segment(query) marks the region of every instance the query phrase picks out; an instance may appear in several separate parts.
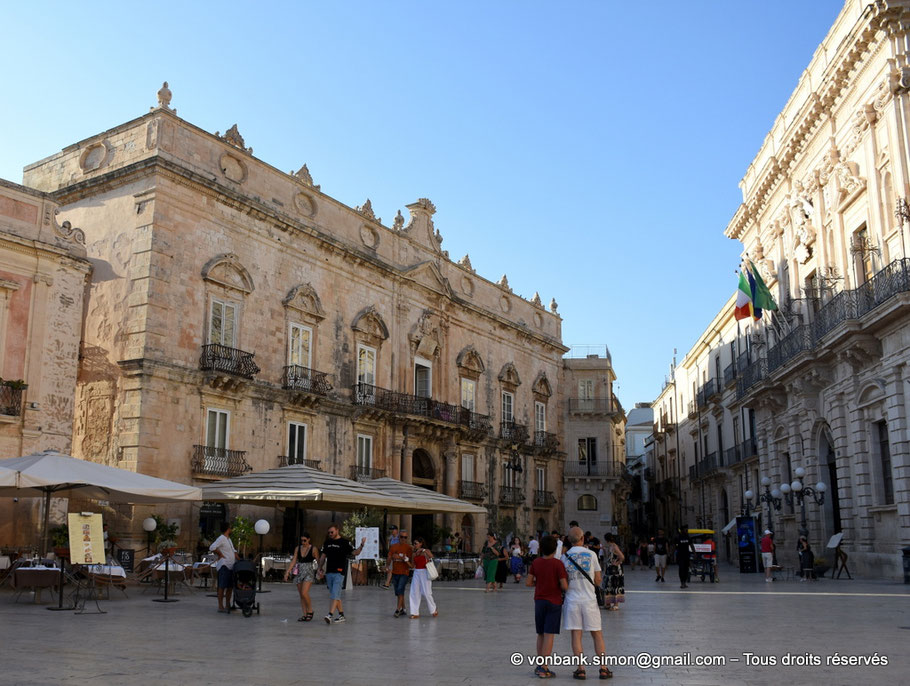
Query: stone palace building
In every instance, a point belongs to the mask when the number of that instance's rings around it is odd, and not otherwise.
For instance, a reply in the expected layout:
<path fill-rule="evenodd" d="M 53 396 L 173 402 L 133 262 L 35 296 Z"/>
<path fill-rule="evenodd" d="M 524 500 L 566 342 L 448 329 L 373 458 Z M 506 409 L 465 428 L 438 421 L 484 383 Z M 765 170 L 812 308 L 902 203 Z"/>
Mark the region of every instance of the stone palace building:
<path fill-rule="evenodd" d="M 359 480 L 387 475 L 487 506 L 488 516 L 443 517 L 413 516 L 412 528 L 425 535 L 433 523 L 466 533 L 475 549 L 487 528 L 505 521 L 521 532 L 557 527 L 563 458 L 558 439 L 561 419 L 557 397 L 564 348 L 555 300 L 547 309 L 536 293 L 530 301 L 513 292 L 505 276 L 496 284 L 475 273 L 468 257 L 451 261 L 433 219 L 435 206 L 425 197 L 410 204 L 387 225 L 374 214 L 369 200 L 352 209 L 321 191 L 304 164 L 297 173 L 285 173 L 254 157 L 235 126 L 213 135 L 177 117 L 166 83 L 155 108 L 138 118 L 77 143 L 26 168 L 23 183 L 51 195 L 72 222 L 84 229 L 94 269 L 86 312 L 73 441 L 74 455 L 181 482 L 196 483 L 300 462 Z M 198 528 L 209 533 L 226 513 L 222 506 L 138 508 L 122 526 L 140 533 L 139 522 L 152 510 L 181 520 L 184 544 L 195 540 Z M 274 531 L 278 512 L 242 509 L 272 519 Z M 319 529 L 331 514 L 306 522 Z"/>
<path fill-rule="evenodd" d="M 663 522 L 701 522 L 718 528 L 746 509 L 745 491 L 754 492 L 750 507 L 773 521 L 779 549 L 793 565 L 797 535 L 805 529 L 816 552 L 833 564 L 833 551 L 825 548 L 831 536 L 841 532 L 851 571 L 877 576 L 900 577 L 902 548 L 910 545 L 910 442 L 907 407 L 910 402 L 910 233 L 910 61 L 910 2 L 848 0 L 790 97 L 741 182 L 743 201 L 724 234 L 742 244 L 744 259 L 753 261 L 781 308 L 737 336 L 731 299 L 675 372 L 674 378 L 655 403 L 655 458 L 676 459 L 677 438 L 680 463 L 659 472 L 658 497 L 665 496 Z M 796 482 L 807 490 L 802 499 L 774 493 L 778 485 Z"/>

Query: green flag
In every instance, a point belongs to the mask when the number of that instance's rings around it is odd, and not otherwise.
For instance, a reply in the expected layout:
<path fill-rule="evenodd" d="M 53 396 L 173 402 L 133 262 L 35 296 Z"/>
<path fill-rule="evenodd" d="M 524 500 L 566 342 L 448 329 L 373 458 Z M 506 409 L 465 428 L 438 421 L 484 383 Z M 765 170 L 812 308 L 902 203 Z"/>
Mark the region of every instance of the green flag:
<path fill-rule="evenodd" d="M 773 298 L 770 291 L 761 277 L 758 270 L 750 260 L 751 271 L 755 281 L 756 285 L 753 303 L 755 308 L 765 310 L 777 311 L 778 307 Z"/>

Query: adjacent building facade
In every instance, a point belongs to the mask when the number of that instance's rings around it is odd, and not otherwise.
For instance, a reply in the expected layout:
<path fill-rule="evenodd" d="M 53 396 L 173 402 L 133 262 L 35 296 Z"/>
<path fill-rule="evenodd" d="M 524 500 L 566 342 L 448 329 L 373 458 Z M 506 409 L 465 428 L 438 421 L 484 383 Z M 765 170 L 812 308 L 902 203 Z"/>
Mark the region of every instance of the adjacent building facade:
<path fill-rule="evenodd" d="M 92 268 L 86 257 L 83 232 L 68 221 L 58 221 L 58 204 L 47 194 L 0 179 L 0 378 L 0 458 L 16 457 L 46 449 L 70 451 L 85 288 Z M 0 547 L 34 544 L 28 523 L 37 525 L 41 520 L 39 509 L 43 505 L 40 498 L 0 499 Z"/>
<path fill-rule="evenodd" d="M 73 145 L 25 169 L 25 183 L 53 195 L 71 220 L 86 229 L 88 252 L 95 265 L 85 323 L 83 359 L 78 383 L 73 444 L 74 455 L 182 482 L 199 482 L 300 462 L 352 478 L 392 477 L 486 505 L 489 516 L 404 518 L 419 533 L 429 534 L 433 525 L 463 531 L 474 548 L 487 528 L 508 520 L 521 533 L 556 527 L 563 459 L 557 437 L 562 419 L 558 399 L 562 361 L 561 322 L 554 300 L 547 309 L 536 293 L 530 301 L 513 293 L 505 276 L 496 284 L 476 274 L 468 257 L 451 261 L 433 221 L 435 206 L 425 197 L 410 204 L 387 225 L 375 215 L 369 202 L 351 209 L 322 192 L 305 165 L 296 173 L 284 173 L 255 158 L 236 128 L 212 135 L 175 116 L 166 83 L 157 106 L 144 116 Z M 208 506 L 154 508 L 180 520 L 186 543 L 211 530 L 226 510 Z M 133 514 L 133 530 L 148 511 Z"/>
<path fill-rule="evenodd" d="M 910 66 L 907 56 L 910 3 L 847 1 L 741 182 L 743 202 L 724 234 L 742 243 L 744 259 L 753 262 L 781 308 L 738 337 L 733 334 L 732 302 L 728 302 L 655 403 L 658 441 L 668 466 L 678 437 L 678 476 L 672 466 L 659 474 L 679 487 L 675 521 L 672 499 L 666 501 L 664 520 L 718 525 L 739 512 L 756 510 L 773 525 L 779 549 L 791 564 L 798 534 L 806 531 L 817 553 L 833 563 L 833 551 L 824 549 L 831 536 L 840 532 L 851 570 L 865 575 L 899 577 L 902 547 L 910 545 L 910 442 L 907 407 L 910 398 L 906 371 L 910 356 L 910 261 L 907 257 L 910 184 Z M 775 492 L 781 483 L 801 492 L 802 498 Z"/>
<path fill-rule="evenodd" d="M 616 378 L 607 346 L 601 346 L 597 352 L 580 349 L 579 356 L 569 355 L 563 361 L 562 387 L 566 396 L 564 407 L 564 429 L 566 452 L 563 476 L 565 511 L 564 522 L 578 521 L 581 528 L 599 537 L 606 531 L 621 535 L 628 534 L 626 500 L 631 488 L 625 457 L 625 412 L 613 392 L 613 383 Z"/>

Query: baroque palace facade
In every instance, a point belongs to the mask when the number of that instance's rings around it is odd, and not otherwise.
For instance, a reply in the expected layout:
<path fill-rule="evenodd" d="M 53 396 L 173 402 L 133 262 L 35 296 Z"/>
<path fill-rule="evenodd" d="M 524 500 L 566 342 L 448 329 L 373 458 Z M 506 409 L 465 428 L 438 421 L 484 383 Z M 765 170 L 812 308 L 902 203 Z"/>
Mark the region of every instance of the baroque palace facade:
<path fill-rule="evenodd" d="M 910 1 L 847 1 L 741 182 L 743 201 L 724 234 L 742 243 L 744 258 L 753 261 L 779 303 L 780 311 L 737 334 L 731 299 L 679 367 L 655 404 L 655 457 L 669 463 L 679 444 L 679 462 L 659 474 L 659 494 L 664 496 L 662 521 L 721 526 L 746 509 L 745 492 L 752 490 L 751 509 L 770 519 L 779 549 L 793 565 L 798 533 L 805 528 L 816 553 L 833 563 L 833 551 L 824 549 L 831 535 L 841 532 L 851 571 L 877 576 L 900 577 L 902 547 L 910 545 L 910 441 L 907 408 L 910 403 L 910 260 L 908 254 L 910 211 L 910 64 L 909 59 Z M 775 497 L 774 487 L 798 480 L 803 488 L 825 483 L 824 493 L 806 492 L 804 499 Z"/>
<path fill-rule="evenodd" d="M 563 455 L 557 437 L 562 421 L 556 398 L 564 348 L 555 301 L 546 309 L 536 293 L 530 301 L 513 293 L 505 276 L 496 284 L 476 274 L 467 256 L 455 263 L 442 248 L 432 202 L 420 198 L 385 226 L 369 204 L 351 209 L 322 192 L 305 167 L 288 175 L 255 158 L 234 125 L 224 135 L 207 133 L 176 116 L 166 83 L 150 113 L 80 142 L 25 169 L 24 183 L 52 195 L 73 223 L 84 228 L 94 269 L 86 312 L 73 441 L 74 455 L 181 482 L 196 483 L 300 462 L 352 478 L 393 477 L 488 506 L 488 517 L 434 518 L 479 544 L 487 527 L 512 519 L 516 531 L 531 532 L 539 522 L 554 529 L 559 518 Z M 153 509 L 181 520 L 184 544 L 195 540 L 200 507 L 170 506 Z M 149 508 L 137 508 L 123 527 L 136 530 Z M 434 519 L 414 516 L 413 527 L 424 534 Z M 213 528 L 212 508 L 203 506 L 201 527 Z"/>

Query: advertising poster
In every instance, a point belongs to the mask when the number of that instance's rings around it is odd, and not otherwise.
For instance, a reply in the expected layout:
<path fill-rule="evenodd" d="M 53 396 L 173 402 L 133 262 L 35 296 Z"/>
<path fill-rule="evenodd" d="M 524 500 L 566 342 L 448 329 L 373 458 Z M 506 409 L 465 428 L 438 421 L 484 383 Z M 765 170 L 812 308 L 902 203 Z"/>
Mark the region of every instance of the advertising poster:
<path fill-rule="evenodd" d="M 360 545 L 361 540 L 366 539 L 363 549 L 356 559 L 361 560 L 367 559 L 374 560 L 379 560 L 379 527 L 356 527 L 355 541 L 351 541 L 355 549 Z"/>
<path fill-rule="evenodd" d="M 103 564 L 105 560 L 102 520 L 101 514 L 83 513 L 69 513 L 68 522 L 71 563 L 76 564 Z"/>
<path fill-rule="evenodd" d="M 757 562 L 757 550 L 755 530 L 755 520 L 751 517 L 736 517 L 737 542 L 739 554 L 740 573 L 755 573 L 758 571 Z"/>

